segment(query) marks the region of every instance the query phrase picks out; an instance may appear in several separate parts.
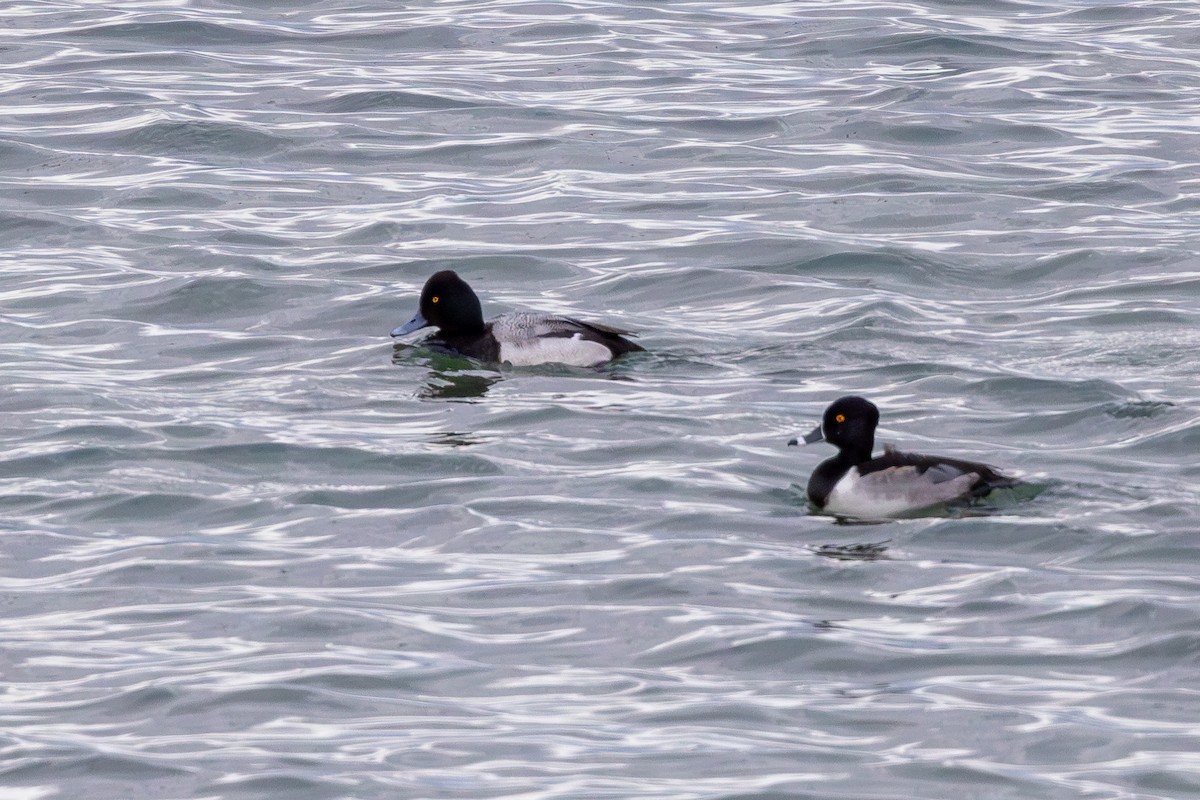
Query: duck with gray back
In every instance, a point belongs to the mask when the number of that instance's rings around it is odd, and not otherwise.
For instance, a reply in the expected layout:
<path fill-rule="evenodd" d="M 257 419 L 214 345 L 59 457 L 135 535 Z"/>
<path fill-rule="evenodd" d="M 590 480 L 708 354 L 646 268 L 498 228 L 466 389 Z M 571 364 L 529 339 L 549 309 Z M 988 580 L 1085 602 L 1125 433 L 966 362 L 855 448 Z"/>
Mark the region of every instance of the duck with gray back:
<path fill-rule="evenodd" d="M 846 396 L 837 400 L 825 410 L 821 424 L 803 438 L 805 445 L 825 440 L 839 449 L 835 456 L 821 463 L 813 472 L 807 485 L 807 496 L 814 507 L 828 514 L 866 519 L 884 518 L 907 514 L 950 502 L 983 496 L 995 489 L 1015 486 L 1019 482 L 985 464 L 959 459 L 902 452 L 886 446 L 882 455 L 873 458 L 874 435 L 880 418 L 878 407 L 862 397 Z M 787 444 L 799 444 L 797 438 Z"/>
<path fill-rule="evenodd" d="M 409 322 L 393 330 L 390 336 L 399 337 L 429 326 L 439 329 L 425 340 L 425 344 L 485 362 L 526 366 L 555 363 L 587 367 L 600 365 L 624 354 L 645 351 L 642 347 L 626 338 L 634 334 L 628 330 L 546 313 L 525 311 L 509 313 L 485 323 L 479 299 L 470 286 L 454 271 L 447 270 L 436 273 L 427 280 L 420 295 L 418 311 Z"/>

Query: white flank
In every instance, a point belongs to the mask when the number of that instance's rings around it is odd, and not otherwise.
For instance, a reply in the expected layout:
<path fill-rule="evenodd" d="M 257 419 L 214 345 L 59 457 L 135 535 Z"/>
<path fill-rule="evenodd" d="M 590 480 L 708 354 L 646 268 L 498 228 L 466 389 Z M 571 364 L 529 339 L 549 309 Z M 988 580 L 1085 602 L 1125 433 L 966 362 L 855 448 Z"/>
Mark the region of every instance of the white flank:
<path fill-rule="evenodd" d="M 905 466 L 886 469 L 863 476 L 853 467 L 834 487 L 823 510 L 828 513 L 867 519 L 896 516 L 954 500 L 965 495 L 978 477 L 977 473 L 967 473 L 935 484 L 932 475 L 919 473 L 916 467 Z"/>
<path fill-rule="evenodd" d="M 516 366 L 529 366 L 550 363 L 559 363 L 576 366 L 592 366 L 607 362 L 612 358 L 612 353 L 606 345 L 584 339 L 579 333 L 571 337 L 554 337 L 527 339 L 519 341 L 500 341 L 500 360 Z"/>

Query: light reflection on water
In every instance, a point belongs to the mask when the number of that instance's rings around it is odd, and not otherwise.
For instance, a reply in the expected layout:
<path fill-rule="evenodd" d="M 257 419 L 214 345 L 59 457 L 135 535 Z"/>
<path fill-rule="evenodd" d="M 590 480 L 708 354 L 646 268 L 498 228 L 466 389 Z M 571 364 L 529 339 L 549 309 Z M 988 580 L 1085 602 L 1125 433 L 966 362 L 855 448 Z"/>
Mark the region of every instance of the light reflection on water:
<path fill-rule="evenodd" d="M 1197 487 L 1195 193 L 1194 9 L 1177 3 L 1078 8 L 855 3 L 651 8 L 594 3 L 548 6 L 497 0 L 425 8 L 137 3 L 113 8 L 22 5 L 10 8 L 0 130 L 0 371 L 0 487 L 6 738 L 0 769 L 6 797 L 264 797 L 794 797 L 961 797 L 975 786 L 990 796 L 1172 798 L 1193 792 L 1195 580 L 1190 571 Z M 866 393 L 885 409 L 880 440 L 987 460 L 1027 476 L 1038 493 L 919 519 L 857 525 L 809 514 L 801 487 L 825 451 L 785 447 L 837 395 Z M 495 368 L 388 339 L 431 273 L 449 267 L 469 276 L 490 315 L 530 307 L 633 327 L 650 352 L 598 370 Z"/>

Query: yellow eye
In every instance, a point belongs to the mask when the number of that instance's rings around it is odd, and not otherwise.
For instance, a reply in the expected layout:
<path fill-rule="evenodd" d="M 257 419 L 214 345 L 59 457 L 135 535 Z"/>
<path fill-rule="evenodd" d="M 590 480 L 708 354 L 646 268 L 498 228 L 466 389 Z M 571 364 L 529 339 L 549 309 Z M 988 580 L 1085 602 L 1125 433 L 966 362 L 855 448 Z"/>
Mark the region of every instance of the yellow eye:
<path fill-rule="evenodd" d="M 837 414 L 835 418 L 836 422 L 841 423 L 845 422 L 845 416 L 841 414 Z"/>
<path fill-rule="evenodd" d="M 431 298 L 431 302 L 435 304 L 439 302 L 439 297 L 435 296 Z"/>

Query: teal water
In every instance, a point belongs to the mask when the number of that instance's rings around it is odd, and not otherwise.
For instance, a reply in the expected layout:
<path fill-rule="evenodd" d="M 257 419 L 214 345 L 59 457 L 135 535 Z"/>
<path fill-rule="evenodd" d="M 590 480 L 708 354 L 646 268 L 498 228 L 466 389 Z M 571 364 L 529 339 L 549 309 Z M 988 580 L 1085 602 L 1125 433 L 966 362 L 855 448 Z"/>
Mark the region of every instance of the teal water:
<path fill-rule="evenodd" d="M 41 798 L 653 798 L 657 800 L 1199 798 L 1200 586 L 1194 565 L 1200 446 L 1200 128 L 1199 11 L 1190 4 L 561 2 L 96 4 L 27 1 L 5 9 L 0 37 L 0 663 L 0 797 Z M 786 447 L 837 395 L 866 394 L 883 408 L 882 441 L 988 460 L 1045 489 L 983 510 L 850 526 L 807 512 L 801 486 L 829 449 Z M 412 312 L 421 283 L 437 269 L 456 269 L 479 290 L 487 314 L 536 307 L 638 329 L 649 352 L 602 370 L 488 368 L 387 337 Z"/>

